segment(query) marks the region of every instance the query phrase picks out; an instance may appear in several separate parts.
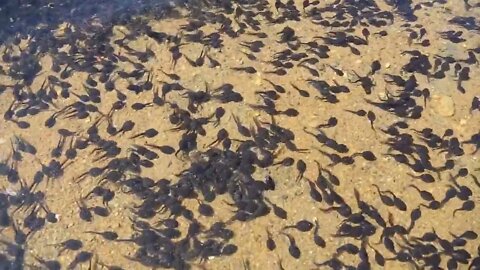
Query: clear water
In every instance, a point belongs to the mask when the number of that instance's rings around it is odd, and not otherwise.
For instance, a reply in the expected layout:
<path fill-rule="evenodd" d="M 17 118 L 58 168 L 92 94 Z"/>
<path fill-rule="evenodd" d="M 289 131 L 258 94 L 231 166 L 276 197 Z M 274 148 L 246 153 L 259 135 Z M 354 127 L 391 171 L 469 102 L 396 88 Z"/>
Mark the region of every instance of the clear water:
<path fill-rule="evenodd" d="M 394 1 L 388 0 L 289 1 L 38 1 L 4 1 L 0 3 L 0 110 L 4 116 L 0 121 L 0 269 L 396 269 L 476 269 L 480 268 L 478 233 L 480 174 L 480 83 L 478 76 L 480 1 Z"/>

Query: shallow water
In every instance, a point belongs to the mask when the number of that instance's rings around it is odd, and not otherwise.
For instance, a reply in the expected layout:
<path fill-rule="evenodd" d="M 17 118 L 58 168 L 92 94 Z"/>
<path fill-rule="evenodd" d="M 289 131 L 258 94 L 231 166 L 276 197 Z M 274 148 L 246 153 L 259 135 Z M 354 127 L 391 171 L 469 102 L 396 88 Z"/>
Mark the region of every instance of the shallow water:
<path fill-rule="evenodd" d="M 156 268 L 193 269 L 440 269 L 480 269 L 478 204 L 480 188 L 480 87 L 478 58 L 480 53 L 480 2 L 437 1 L 433 4 L 419 1 L 322 1 L 303 8 L 303 1 L 287 3 L 260 1 L 206 1 L 185 1 L 175 7 L 154 1 L 124 1 L 84 3 L 69 2 L 47 6 L 40 0 L 17 14 L 13 1 L 3 5 L 0 11 L 15 15 L 1 30 L 0 110 L 4 116 L 0 121 L 0 269 L 152 269 Z"/>

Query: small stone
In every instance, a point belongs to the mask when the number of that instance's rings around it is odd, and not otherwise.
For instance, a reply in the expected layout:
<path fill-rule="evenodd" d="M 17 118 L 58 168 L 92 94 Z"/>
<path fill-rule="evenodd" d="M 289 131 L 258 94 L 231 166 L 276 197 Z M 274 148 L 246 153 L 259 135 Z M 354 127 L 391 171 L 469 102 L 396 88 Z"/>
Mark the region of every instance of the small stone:
<path fill-rule="evenodd" d="M 386 92 L 382 92 L 378 94 L 378 98 L 382 100 L 386 100 L 388 97 Z"/>
<path fill-rule="evenodd" d="M 450 117 L 454 115 L 455 113 L 455 104 L 452 98 L 448 96 L 444 95 L 433 95 L 430 102 L 434 112 L 441 116 L 446 117 Z"/>
<path fill-rule="evenodd" d="M 260 72 L 259 71 L 256 75 L 256 76 L 254 80 L 254 84 L 257 85 L 261 85 L 262 83 L 262 73 Z"/>

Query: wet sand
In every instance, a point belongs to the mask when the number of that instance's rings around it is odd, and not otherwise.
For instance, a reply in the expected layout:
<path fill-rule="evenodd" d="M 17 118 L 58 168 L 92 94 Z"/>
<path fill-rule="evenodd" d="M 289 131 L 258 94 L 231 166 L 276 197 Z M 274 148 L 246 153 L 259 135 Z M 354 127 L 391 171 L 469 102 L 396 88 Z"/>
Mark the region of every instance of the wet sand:
<path fill-rule="evenodd" d="M 376 209 L 389 226 L 409 227 L 413 209 L 421 209 L 421 216 L 406 234 L 392 236 L 396 249 L 411 254 L 414 239 L 430 231 L 449 242 L 466 231 L 480 232 L 478 206 L 469 211 L 455 211 L 466 201 L 478 202 L 480 169 L 478 141 L 468 143 L 479 132 L 480 108 L 472 109 L 472 100 L 480 95 L 479 65 L 465 63 L 469 50 L 480 47 L 479 30 L 467 30 L 461 26 L 446 22 L 456 16 L 473 16 L 478 21 L 480 9 L 465 10 L 464 5 L 451 1 L 414 11 L 417 21 L 409 23 L 382 1 L 376 1 L 379 9 L 394 13 L 394 21 L 383 27 L 357 26 L 348 34 L 362 37 L 362 29 L 369 28 L 368 45 L 350 45 L 360 52 L 356 56 L 350 47 L 328 45 L 328 57 L 320 58 L 314 55 L 306 43 L 312 41 L 324 44 L 329 31 L 344 30 L 314 24 L 311 17 L 302 12 L 302 3 L 298 0 L 299 20 L 273 24 L 258 14 L 259 28 L 267 37 L 261 38 L 247 34 L 257 32 L 249 28 L 235 39 L 221 33 L 222 48 L 208 48 L 207 55 L 221 64 L 211 68 L 208 58 L 202 66 L 192 67 L 185 58 L 195 60 L 202 52 L 202 45 L 188 40 L 189 31 L 185 27 L 193 17 L 183 10 L 178 18 L 141 18 L 155 31 L 182 38 L 181 59 L 172 67 L 172 42 L 159 42 L 145 34 L 135 34 L 135 40 L 124 42 L 130 49 L 114 44 L 134 29 L 134 25 L 114 26 L 107 40 L 117 55 L 126 56 L 134 63 L 142 62 L 133 54 L 149 49 L 154 54 L 142 63 L 145 74 L 140 80 L 119 78 L 117 71 L 131 72 L 137 68 L 132 63 L 119 61 L 111 78 L 115 78 L 115 88 L 126 96 L 125 108 L 115 111 L 109 122 L 102 120 L 98 128 L 100 137 L 116 142 L 121 151 L 118 157 L 128 157 L 138 145 L 168 145 L 179 151 L 179 140 L 185 130 L 174 130 L 177 126 L 171 123 L 172 105 L 152 105 L 153 89 L 136 94 L 126 89 L 130 84 L 141 83 L 151 74 L 154 90 L 174 81 L 164 73 L 179 75 L 178 84 L 189 90 L 170 91 L 164 99 L 187 111 L 189 107 L 188 94 L 204 91 L 211 93 L 228 82 L 242 98 L 241 102 L 226 102 L 213 98 L 189 112 L 194 119 L 211 116 L 219 106 L 225 109 L 225 114 L 216 127 L 212 122 L 202 125 L 206 135 L 197 135 L 197 146 L 187 153 L 167 154 L 153 148 L 159 157 L 139 173 L 127 172 L 122 180 L 142 176 L 158 181 L 165 178 L 176 184 L 182 171 L 192 169 L 192 164 L 204 162 L 219 129 L 228 131 L 233 151 L 250 139 L 239 133 L 234 116 L 251 131 L 259 131 L 259 125 L 271 131 L 273 123 L 294 133 L 293 145 L 305 151 L 295 151 L 283 142 L 270 151 L 276 163 L 290 156 L 296 161 L 290 166 L 275 165 L 262 168 L 257 164 L 252 178 L 262 181 L 269 175 L 275 182 L 275 190 L 262 191 L 262 197 L 287 211 L 287 219 L 278 218 L 272 208 L 269 214 L 245 222 L 237 221 L 229 222 L 238 206 L 229 194 L 218 195 L 209 205 L 215 210 L 212 217 L 201 216 L 196 209 L 204 197 L 182 199 L 182 203 L 206 229 L 216 222 L 226 222 L 234 237 L 223 242 L 239 247 L 233 255 L 204 257 L 194 256 L 184 264 L 196 269 L 282 269 L 337 269 L 333 266 L 315 266 L 333 257 L 356 268 L 362 260 L 358 254 L 337 253 L 340 246 L 350 243 L 367 252 L 371 269 L 415 269 L 413 262 L 402 262 L 379 240 L 385 230 L 370 217 L 364 216 L 377 229 L 373 235 L 355 238 L 335 236 L 346 218 L 330 207 L 348 205 L 353 213 L 362 213 L 353 194 L 356 189 L 361 199 Z M 45 192 L 44 202 L 14 211 L 14 205 L 6 209 L 17 227 L 28 233 L 24 218 L 33 211 L 44 217 L 43 205 L 57 215 L 58 223 L 46 222 L 42 228 L 28 236 L 27 244 L 21 245 L 25 250 L 24 265 L 27 270 L 41 265 L 38 259 L 56 260 L 66 269 L 81 250 L 94 253 L 90 261 L 72 267 L 76 269 L 106 269 L 101 265 L 117 265 L 124 269 L 152 269 L 153 265 L 133 259 L 141 246 L 131 241 L 110 241 L 89 232 L 114 231 L 124 240 L 136 235 L 132 220 L 144 220 L 159 229 L 156 223 L 169 216 L 157 207 L 153 218 L 141 219 L 135 210 L 153 194 L 132 192 L 125 182 L 101 181 L 102 176 L 77 178 L 91 168 L 106 166 L 112 158 L 98 159 L 103 152 L 90 145 L 70 161 L 63 155 L 55 160 L 68 164 L 61 175 L 38 184 L 34 190 Z M 85 118 L 59 116 L 54 127 L 48 129 L 44 123 L 53 113 L 78 100 L 89 75 L 86 71 L 75 71 L 63 81 L 71 84 L 69 98 L 58 97 L 49 108 L 35 115 L 17 119 L 30 123 L 29 129 L 21 129 L 12 121 L 0 120 L 0 161 L 11 165 L 12 155 L 11 141 L 17 135 L 36 147 L 36 155 L 23 153 L 17 168 L 20 180 L 15 183 L 1 175 L 0 191 L 7 196 L 17 196 L 22 182 L 27 186 L 31 185 L 36 172 L 53 159 L 51 153 L 60 140 L 58 129 L 74 131 L 76 140 L 88 137 L 88 129 L 101 118 L 100 113 L 92 113 Z M 463 67 L 469 66 L 470 78 L 462 82 L 465 93 L 458 91 L 453 62 L 442 80 L 404 69 L 414 55 L 401 52 L 419 50 L 433 64 L 438 56 L 451 57 Z M 383 110 L 381 105 L 395 99 L 405 87 L 388 82 L 388 74 L 401 76 L 405 80 L 415 75 L 417 93 L 428 88 L 430 97 L 410 96 L 422 108 L 421 117 L 414 119 Z M 318 78 L 293 60 L 285 75 L 272 74 L 274 56 L 288 47 L 277 35 L 288 25 L 301 43 L 294 53 L 304 53 L 319 60 L 307 66 L 318 72 Z M 93 215 L 91 222 L 80 220 L 78 202 L 82 199 L 88 207 L 103 206 L 102 198 L 86 195 L 99 185 L 114 192 L 115 196 L 108 204 L 108 216 Z M 454 175 L 459 186 L 466 187 L 473 193 L 462 200 L 460 194 L 444 203 L 435 211 L 422 206 L 428 204 L 411 185 L 431 193 L 440 203 L 449 188 L 455 187 Z M 315 202 L 309 194 L 312 183 L 318 189 L 319 163 L 329 187 L 345 201 L 329 205 L 324 192 L 322 202 Z M 410 162 L 421 159 L 419 149 L 427 151 L 430 167 L 421 172 L 399 162 L 394 156 L 402 146 L 409 148 L 408 138 L 412 138 L 413 152 L 405 154 Z M 59 77 L 52 69 L 52 55 L 46 53 L 37 55 L 42 70 L 35 78 L 30 88 L 36 93 L 49 75 Z M 323 80 L 331 86 L 347 86 L 349 93 L 335 93 L 338 102 L 330 103 L 308 80 Z M 101 103 L 89 102 L 106 116 L 119 96 L 117 91 L 106 91 L 103 83 L 98 83 Z M 313 240 L 313 229 L 306 232 L 284 228 L 301 220 L 318 221 L 318 234 L 327 242 L 325 247 L 318 247 Z M 360 84 L 352 82 L 370 72 L 372 62 L 378 60 L 381 69 L 369 76 L 374 83 L 371 94 L 367 94 Z M 405 212 L 381 201 L 376 185 L 381 191 L 389 190 L 406 204 Z M 459 269 L 467 269 L 477 256 L 478 239 L 472 239 L 454 249 L 463 249 L 471 255 L 467 263 L 457 265 Z M 261 90 L 279 96 L 273 101 L 277 115 L 273 116 L 251 105 L 263 105 Z M 113 136 L 107 133 L 108 122 L 119 129 L 127 119 L 135 123 L 133 130 Z M 448 30 L 463 31 L 464 42 L 455 43 L 441 38 L 439 33 Z M 444 144 L 432 147 L 419 131 L 428 128 L 442 139 Z M 4 114 L 15 97 L 9 86 L 1 95 L 0 109 Z M 81 249 L 61 252 L 58 243 L 73 238 L 82 242 Z M 297 260 L 289 254 L 289 239 L 281 232 L 286 232 L 293 237 L 301 252 Z M 173 240 L 178 243 L 185 235 L 190 222 L 184 217 L 178 217 L 180 236 Z M 325 153 L 354 158 L 353 164 L 336 164 Z M 241 43 L 261 40 L 264 44 L 259 53 L 253 53 Z M 0 228 L 3 240 L 13 241 L 14 228 L 10 225 Z M 449 256 L 438 240 L 434 244 L 442 258 L 441 267 L 446 267 Z M 206 36 L 219 30 L 220 26 L 208 23 L 200 28 Z M 408 29 L 427 31 L 424 37 L 410 41 Z M 373 124 L 366 116 L 359 116 L 347 111 L 363 110 L 376 115 Z M 0 75 L 1 85 L 15 85 L 18 81 L 7 75 Z M 157 136 L 130 138 L 150 128 L 157 130 Z M 277 248 L 271 251 L 266 248 L 267 230 L 273 237 Z M 452 144 L 452 138 L 457 138 L 464 152 L 456 156 Z M 306 163 L 306 171 L 298 181 L 298 160 Z M 434 183 L 426 183 L 416 177 L 424 173 L 432 175 Z M 339 123 L 332 127 L 317 128 L 332 117 Z M 397 130 L 406 136 L 387 134 L 387 130 L 399 122 Z M 379 266 L 375 260 L 376 251 L 387 260 L 384 266 Z M 357 154 L 370 150 L 376 160 L 370 161 Z M 232 68 L 254 66 L 255 75 Z M 281 14 L 272 4 L 266 8 L 277 19 Z M 454 167 L 437 172 L 448 160 L 454 160 Z M 341 154 L 331 145 L 345 145 L 349 150 Z M 240 29 L 233 13 L 225 16 L 233 19 L 233 31 Z M 139 111 L 131 108 L 136 103 L 149 104 Z M 298 111 L 298 116 L 286 116 L 289 107 Z M 467 176 L 456 176 L 461 168 L 469 170 Z M 96 61 L 109 61 L 103 55 L 94 55 Z M 286 90 L 275 91 L 268 80 Z M 13 64 L 2 61 L 3 70 L 8 70 Z M 426 48 L 420 44 L 425 38 L 431 42 Z M 69 149 L 72 138 L 67 138 L 64 149 Z M 320 142 L 314 137 L 319 138 L 330 138 L 328 142 Z M 254 55 L 256 60 L 247 59 L 246 53 Z M 416 259 L 415 263 L 421 266 L 426 262 Z M 383 30 L 388 36 L 374 35 Z M 430 74 L 436 73 L 432 67 L 427 69 Z M 222 143 L 212 146 L 222 150 Z M 198 239 L 208 239 L 207 232 Z M 143 188 L 158 191 L 156 186 Z M 98 81 L 98 73 L 90 77 Z M 247 18 L 243 13 L 237 21 Z M 59 28 L 59 38 L 65 29 Z M 68 52 L 68 44 L 61 50 Z M 443 136 L 450 129 L 452 134 Z"/>

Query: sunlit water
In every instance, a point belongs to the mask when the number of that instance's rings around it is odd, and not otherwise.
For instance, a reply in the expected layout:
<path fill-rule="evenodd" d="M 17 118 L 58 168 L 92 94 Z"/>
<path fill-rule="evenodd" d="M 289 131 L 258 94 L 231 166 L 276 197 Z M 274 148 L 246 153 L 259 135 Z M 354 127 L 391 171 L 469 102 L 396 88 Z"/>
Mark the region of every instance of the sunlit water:
<path fill-rule="evenodd" d="M 478 215 L 480 126 L 479 35 L 480 2 L 468 1 L 289 1 L 116 1 L 5 1 L 0 3 L 0 37 L 2 41 L 0 71 L 0 164 L 0 269 L 387 269 L 480 269 Z"/>

